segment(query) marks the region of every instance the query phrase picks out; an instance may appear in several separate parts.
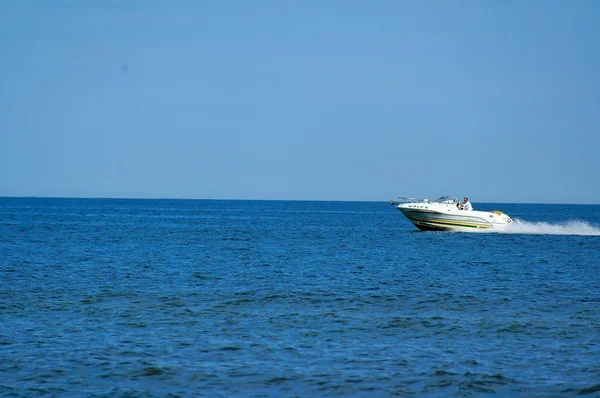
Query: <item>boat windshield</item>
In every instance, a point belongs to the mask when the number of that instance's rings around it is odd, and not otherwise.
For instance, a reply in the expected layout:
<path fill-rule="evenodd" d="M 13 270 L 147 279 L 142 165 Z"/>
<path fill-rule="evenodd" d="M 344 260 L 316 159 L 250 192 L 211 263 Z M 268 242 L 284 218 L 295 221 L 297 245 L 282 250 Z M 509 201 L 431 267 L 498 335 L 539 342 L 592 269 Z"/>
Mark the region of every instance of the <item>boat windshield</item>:
<path fill-rule="evenodd" d="M 453 197 L 449 196 L 443 196 L 434 201 L 434 203 L 447 203 L 452 204 L 457 203 L 457 199 Z"/>

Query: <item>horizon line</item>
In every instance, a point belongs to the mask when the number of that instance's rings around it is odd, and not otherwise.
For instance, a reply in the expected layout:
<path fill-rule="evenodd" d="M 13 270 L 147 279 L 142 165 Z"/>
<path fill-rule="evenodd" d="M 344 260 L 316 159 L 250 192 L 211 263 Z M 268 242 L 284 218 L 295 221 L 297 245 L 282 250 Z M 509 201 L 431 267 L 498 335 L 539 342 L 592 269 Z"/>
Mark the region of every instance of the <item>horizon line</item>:
<path fill-rule="evenodd" d="M 122 197 L 86 196 L 10 196 L 0 195 L 0 199 L 69 199 L 92 200 L 172 200 L 221 201 L 259 201 L 288 202 L 319 202 L 376 203 L 388 203 L 392 200 L 344 200 L 306 199 L 268 199 L 246 198 L 182 198 L 160 197 Z M 491 204 L 538 204 L 561 205 L 600 205 L 600 203 L 572 203 L 550 202 L 508 202 L 504 201 L 496 202 L 476 202 L 474 203 Z"/>

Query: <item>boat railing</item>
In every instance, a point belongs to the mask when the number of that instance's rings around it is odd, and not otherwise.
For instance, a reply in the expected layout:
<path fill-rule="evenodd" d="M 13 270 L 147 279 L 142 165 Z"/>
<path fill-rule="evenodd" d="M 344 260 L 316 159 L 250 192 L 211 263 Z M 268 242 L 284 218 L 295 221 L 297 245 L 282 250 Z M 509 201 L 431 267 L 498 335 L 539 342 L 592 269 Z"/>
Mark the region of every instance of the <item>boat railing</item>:
<path fill-rule="evenodd" d="M 390 200 L 390 204 L 395 206 L 406 203 L 422 203 L 427 200 L 426 199 L 422 199 L 406 197 L 399 197 L 395 200 Z"/>

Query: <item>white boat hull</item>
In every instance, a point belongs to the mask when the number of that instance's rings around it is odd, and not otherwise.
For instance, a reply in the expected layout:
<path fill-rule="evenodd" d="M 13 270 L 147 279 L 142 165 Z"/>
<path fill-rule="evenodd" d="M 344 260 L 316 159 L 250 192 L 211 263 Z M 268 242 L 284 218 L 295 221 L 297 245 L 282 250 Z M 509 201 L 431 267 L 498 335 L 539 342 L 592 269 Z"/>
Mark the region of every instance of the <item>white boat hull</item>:
<path fill-rule="evenodd" d="M 421 230 L 449 230 L 468 231 L 497 229 L 499 230 L 507 228 L 513 221 L 509 216 L 499 211 L 488 212 L 482 211 L 471 211 L 459 210 L 454 203 L 425 202 L 419 202 L 401 203 L 397 207 L 411 223 Z"/>

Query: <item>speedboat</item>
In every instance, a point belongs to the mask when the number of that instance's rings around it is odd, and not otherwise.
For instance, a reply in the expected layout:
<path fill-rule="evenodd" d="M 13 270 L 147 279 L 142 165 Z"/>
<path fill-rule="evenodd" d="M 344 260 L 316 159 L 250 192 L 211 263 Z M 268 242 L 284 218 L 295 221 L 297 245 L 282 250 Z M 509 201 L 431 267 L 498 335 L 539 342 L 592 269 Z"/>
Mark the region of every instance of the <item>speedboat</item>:
<path fill-rule="evenodd" d="M 455 197 L 443 196 L 433 202 L 426 199 L 421 200 L 413 198 L 400 198 L 390 203 L 400 210 L 419 230 L 451 230 L 468 231 L 488 229 L 496 229 L 500 230 L 504 229 L 513 222 L 518 222 L 502 212 L 498 210 L 490 211 L 460 210 L 460 204 Z"/>

